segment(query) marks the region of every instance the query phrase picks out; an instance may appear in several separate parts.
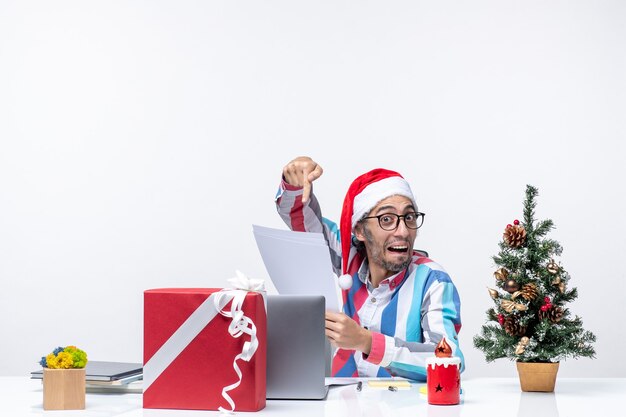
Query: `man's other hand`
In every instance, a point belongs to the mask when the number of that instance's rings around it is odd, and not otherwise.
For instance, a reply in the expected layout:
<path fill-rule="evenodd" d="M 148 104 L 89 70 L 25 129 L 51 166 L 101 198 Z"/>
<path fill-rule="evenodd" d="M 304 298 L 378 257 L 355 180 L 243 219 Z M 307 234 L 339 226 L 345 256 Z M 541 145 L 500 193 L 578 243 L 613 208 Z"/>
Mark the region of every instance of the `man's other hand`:
<path fill-rule="evenodd" d="M 286 182 L 291 185 L 303 188 L 302 203 L 306 203 L 309 199 L 311 191 L 311 183 L 317 179 L 323 174 L 323 168 L 309 157 L 305 156 L 301 156 L 296 158 L 288 163 L 283 169 L 283 176 Z"/>
<path fill-rule="evenodd" d="M 362 327 L 355 321 L 343 313 L 337 313 L 326 311 L 325 318 L 325 332 L 331 343 L 340 348 L 357 350 L 367 355 L 370 353 L 372 340 L 372 336 L 370 331 Z"/>

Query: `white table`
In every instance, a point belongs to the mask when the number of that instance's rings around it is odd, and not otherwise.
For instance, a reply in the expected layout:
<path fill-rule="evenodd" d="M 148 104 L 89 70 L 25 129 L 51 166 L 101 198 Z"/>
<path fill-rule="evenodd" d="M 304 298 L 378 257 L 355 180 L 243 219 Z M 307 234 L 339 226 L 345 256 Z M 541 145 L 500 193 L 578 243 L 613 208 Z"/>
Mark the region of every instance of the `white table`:
<path fill-rule="evenodd" d="M 585 378 L 578 379 L 558 378 L 555 393 L 521 393 L 517 379 L 507 378 L 480 378 L 461 381 L 464 392 L 461 404 L 456 406 L 429 406 L 425 397 L 418 390 L 424 384 L 414 384 L 410 390 L 393 392 L 369 389 L 364 385 L 362 392 L 357 392 L 354 385 L 331 387 L 327 399 L 323 401 L 268 401 L 266 408 L 258 413 L 235 413 L 240 416 L 290 416 L 301 417 L 316 416 L 339 417 L 345 416 L 436 417 L 470 416 L 475 417 L 505 417 L 509 416 L 526 417 L 559 417 L 594 416 L 609 410 L 615 415 L 619 415 L 626 398 L 626 378 Z M 222 415 L 214 411 L 158 410 L 142 409 L 142 394 L 87 394 L 85 411 L 44 411 L 42 407 L 42 382 L 24 377 L 0 377 L 0 416 L 14 417 L 25 416 L 68 416 L 103 417 L 114 416 L 177 417 L 188 416 L 201 417 Z"/>

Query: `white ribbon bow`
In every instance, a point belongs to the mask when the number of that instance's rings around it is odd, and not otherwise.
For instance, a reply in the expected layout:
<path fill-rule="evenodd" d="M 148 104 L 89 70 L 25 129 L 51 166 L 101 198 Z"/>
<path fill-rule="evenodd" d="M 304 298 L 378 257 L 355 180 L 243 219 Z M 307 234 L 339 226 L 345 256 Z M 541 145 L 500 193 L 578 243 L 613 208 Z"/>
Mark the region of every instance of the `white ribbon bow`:
<path fill-rule="evenodd" d="M 251 279 L 238 270 L 236 270 L 236 276 L 227 280 L 234 287 L 232 288 L 248 291 L 261 292 L 265 291 L 264 280 L 258 279 Z"/>
<path fill-rule="evenodd" d="M 233 367 L 238 377 L 238 381 L 230 385 L 226 386 L 222 389 L 222 395 L 230 405 L 231 411 L 219 406 L 219 412 L 231 414 L 235 409 L 235 403 L 227 392 L 234 389 L 240 385 L 242 378 L 242 372 L 237 364 L 237 360 L 250 361 L 257 349 L 259 344 L 256 334 L 256 327 L 252 320 L 245 315 L 242 308 L 247 292 L 251 291 L 258 292 L 264 292 L 264 281 L 257 279 L 250 279 L 237 269 L 236 276 L 228 280 L 232 284 L 235 289 L 226 289 L 216 294 L 215 301 L 215 305 L 221 315 L 232 319 L 230 324 L 228 330 L 232 337 L 237 338 L 245 334 L 250 335 L 250 341 L 244 342 L 242 352 L 235 357 L 233 361 Z M 222 297 L 234 294 L 231 305 L 230 312 L 220 309 Z"/>

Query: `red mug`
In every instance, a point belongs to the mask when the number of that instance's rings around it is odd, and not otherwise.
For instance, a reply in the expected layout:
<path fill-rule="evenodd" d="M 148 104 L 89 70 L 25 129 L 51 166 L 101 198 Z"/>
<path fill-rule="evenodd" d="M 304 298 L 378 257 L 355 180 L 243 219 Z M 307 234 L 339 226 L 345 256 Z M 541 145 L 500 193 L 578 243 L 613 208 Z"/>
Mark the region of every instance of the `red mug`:
<path fill-rule="evenodd" d="M 455 405 L 460 403 L 460 358 L 456 357 L 446 358 L 441 358 L 433 357 L 427 359 L 426 363 L 427 367 L 427 381 L 428 403 L 435 405 Z"/>

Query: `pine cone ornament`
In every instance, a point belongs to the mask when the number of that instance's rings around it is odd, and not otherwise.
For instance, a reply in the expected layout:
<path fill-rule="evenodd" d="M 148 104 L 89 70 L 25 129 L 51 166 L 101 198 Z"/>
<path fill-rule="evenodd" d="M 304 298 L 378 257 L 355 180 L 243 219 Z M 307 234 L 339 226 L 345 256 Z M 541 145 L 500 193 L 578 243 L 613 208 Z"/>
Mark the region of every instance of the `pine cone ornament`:
<path fill-rule="evenodd" d="M 538 311 L 538 315 L 541 320 L 548 318 L 552 323 L 558 323 L 562 318 L 564 313 L 561 307 L 551 306 L 546 309 L 541 309 Z"/>
<path fill-rule="evenodd" d="M 523 286 L 521 292 L 521 297 L 528 301 L 534 300 L 537 296 L 538 294 L 538 290 L 536 284 L 532 283 L 528 283 Z"/>
<path fill-rule="evenodd" d="M 526 236 L 526 232 L 525 228 L 521 225 L 517 224 L 518 225 L 507 225 L 503 234 L 503 238 L 507 245 L 513 248 L 517 248 L 521 246 L 525 243 Z"/>
<path fill-rule="evenodd" d="M 524 335 L 526 331 L 526 327 L 521 325 L 515 316 L 508 316 L 504 318 L 503 327 L 506 333 L 512 336 L 520 336 Z"/>
<path fill-rule="evenodd" d="M 557 323 L 563 318 L 564 312 L 560 307 L 554 307 L 551 312 L 550 315 L 550 319 L 553 323 Z"/>

